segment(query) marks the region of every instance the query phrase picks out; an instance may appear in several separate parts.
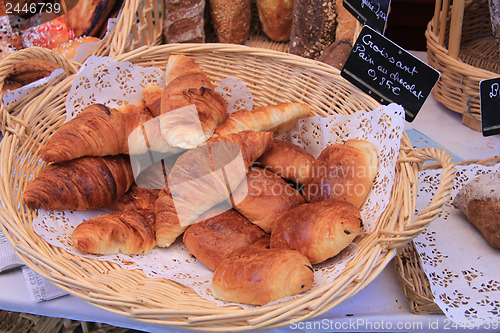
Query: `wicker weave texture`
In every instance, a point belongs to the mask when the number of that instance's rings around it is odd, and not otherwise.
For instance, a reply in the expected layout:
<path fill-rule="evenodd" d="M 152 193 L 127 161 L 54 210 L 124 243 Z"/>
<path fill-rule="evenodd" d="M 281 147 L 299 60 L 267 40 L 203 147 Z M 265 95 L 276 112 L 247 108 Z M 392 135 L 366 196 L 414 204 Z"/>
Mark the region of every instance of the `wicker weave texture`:
<path fill-rule="evenodd" d="M 454 12 L 448 7 L 442 7 L 442 1 L 438 0 L 436 4 L 435 16 L 429 23 L 425 33 L 427 44 L 428 64 L 441 72 L 441 77 L 433 90 L 434 97 L 448 108 L 453 111 L 466 115 L 466 119 L 476 119 L 465 124 L 476 130 L 481 131 L 480 114 L 479 83 L 485 79 L 490 79 L 498 76 L 500 72 L 500 62 L 499 51 L 493 37 L 487 1 L 466 1 L 463 10 L 463 18 L 459 25 L 451 25 Z M 450 49 L 451 35 L 460 36 L 460 46 L 457 58 L 453 57 Z M 456 1 L 457 6 L 461 1 Z"/>
<path fill-rule="evenodd" d="M 401 285 L 405 296 L 410 306 L 412 313 L 419 314 L 440 314 L 444 313 L 434 301 L 434 298 L 429 281 L 424 271 L 421 259 L 412 240 L 399 250 L 397 255 L 393 260 L 396 276 Z M 458 163 L 457 165 L 463 165 L 480 164 L 486 166 L 493 166 L 500 162 L 500 157 L 496 156 L 483 160 L 469 160 Z M 425 168 L 440 168 L 440 165 L 432 164 L 427 164 Z"/>
<path fill-rule="evenodd" d="M 303 296 L 283 303 L 246 310 L 236 306 L 220 308 L 201 298 L 191 290 L 169 280 L 148 278 L 142 271 L 123 270 L 116 264 L 81 258 L 49 245 L 32 231 L 32 223 L 35 213 L 20 203 L 23 190 L 28 180 L 43 167 L 38 154 L 41 143 L 65 120 L 64 101 L 70 87 L 74 71 L 80 65 L 62 61 L 61 66 L 67 66 L 65 73 L 53 80 L 39 96 L 31 96 L 17 112 L 0 105 L 5 136 L 0 147 L 1 170 L 0 195 L 2 202 L 1 225 L 13 247 L 29 266 L 66 291 L 106 310 L 146 322 L 205 331 L 241 331 L 276 327 L 289 324 L 291 320 L 305 320 L 324 313 L 358 292 L 373 280 L 395 256 L 397 250 L 416 236 L 437 216 L 449 198 L 454 178 L 454 164 L 444 150 L 436 149 L 414 149 L 405 133 L 396 168 L 396 177 L 389 206 L 380 218 L 374 232 L 358 237 L 359 252 L 348 264 L 338 279 Z M 350 114 L 359 110 L 371 110 L 379 105 L 341 78 L 337 69 L 324 64 L 279 52 L 233 45 L 213 44 L 185 44 L 144 47 L 116 57 L 117 61 L 130 61 L 138 65 L 164 68 L 170 53 L 182 53 L 194 58 L 216 83 L 223 77 L 232 76 L 244 81 L 252 92 L 256 106 L 286 101 L 301 101 L 309 103 L 317 114 Z M 415 205 L 419 171 L 423 163 L 430 160 L 437 161 L 444 169 L 441 183 L 428 207 L 415 217 Z M 23 56 L 52 59 L 54 54 L 45 50 L 35 49 Z M 16 59 L 0 64 L 0 76 L 4 66 L 10 66 Z"/>

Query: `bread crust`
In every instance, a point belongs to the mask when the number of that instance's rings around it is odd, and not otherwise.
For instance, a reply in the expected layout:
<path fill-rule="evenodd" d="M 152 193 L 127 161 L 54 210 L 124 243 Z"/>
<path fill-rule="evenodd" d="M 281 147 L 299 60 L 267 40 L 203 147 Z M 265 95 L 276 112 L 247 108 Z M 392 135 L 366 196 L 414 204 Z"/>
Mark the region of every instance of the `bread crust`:
<path fill-rule="evenodd" d="M 332 201 L 326 202 L 308 203 L 301 205 L 286 212 L 276 219 L 271 236 L 271 240 L 270 244 L 271 248 L 289 249 L 298 251 L 302 253 L 314 264 L 322 262 L 337 255 L 341 251 L 350 244 L 361 231 L 362 223 L 362 219 L 358 209 L 351 204 L 344 201 Z"/>
<path fill-rule="evenodd" d="M 192 225 L 184 232 L 183 241 L 188 250 L 202 263 L 211 270 L 215 270 L 220 263 L 231 253 L 235 250 L 244 246 L 250 245 L 262 238 L 266 237 L 266 233 L 239 213 L 233 209 L 227 211 Z"/>

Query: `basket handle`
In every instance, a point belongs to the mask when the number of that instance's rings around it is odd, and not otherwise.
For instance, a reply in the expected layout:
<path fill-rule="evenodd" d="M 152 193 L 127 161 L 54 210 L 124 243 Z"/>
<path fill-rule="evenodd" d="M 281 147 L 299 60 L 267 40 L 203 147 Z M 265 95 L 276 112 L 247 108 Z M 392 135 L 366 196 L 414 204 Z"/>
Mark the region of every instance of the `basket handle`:
<path fill-rule="evenodd" d="M 422 232 L 441 212 L 444 206 L 451 198 L 451 193 L 455 178 L 456 171 L 455 168 L 456 163 L 452 159 L 451 155 L 447 153 L 445 149 L 431 148 L 421 148 L 413 149 L 405 156 L 398 160 L 399 163 L 416 163 L 419 170 L 424 170 L 423 163 L 429 161 L 436 161 L 439 163 L 431 164 L 435 167 L 439 166 L 443 169 L 439 185 L 431 201 L 410 224 L 405 227 L 403 231 L 398 233 L 381 231 L 389 236 L 396 236 L 396 238 L 392 237 L 387 239 L 390 248 L 401 248 Z M 418 179 L 414 182 L 418 184 Z"/>
<path fill-rule="evenodd" d="M 78 72 L 77 64 L 69 60 L 57 52 L 41 47 L 31 47 L 31 48 L 19 50 L 3 59 L 0 63 L 0 92 L 2 89 L 6 78 L 16 65 L 32 59 L 40 59 L 47 60 L 64 70 L 68 76 Z M 20 125 L 27 128 L 27 124 L 21 117 L 13 115 L 10 112 L 5 106 L 3 102 L 3 98 L 0 98 L 0 111 L 1 119 L 0 130 L 3 134 L 6 131 L 17 132 L 13 130 Z M 30 97 L 34 97 L 30 93 Z"/>

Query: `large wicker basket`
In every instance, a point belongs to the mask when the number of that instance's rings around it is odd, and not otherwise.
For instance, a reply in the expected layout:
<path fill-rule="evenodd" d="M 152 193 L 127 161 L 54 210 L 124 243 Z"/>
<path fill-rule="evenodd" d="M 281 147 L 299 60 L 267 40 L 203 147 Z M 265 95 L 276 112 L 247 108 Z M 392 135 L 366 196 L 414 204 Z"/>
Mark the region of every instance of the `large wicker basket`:
<path fill-rule="evenodd" d="M 493 38 L 492 27 L 487 0 L 455 0 L 450 8 L 450 0 L 437 0 L 433 19 L 429 23 L 425 34 L 427 42 L 428 64 L 441 72 L 441 77 L 433 91 L 435 98 L 451 110 L 460 113 L 464 124 L 480 132 L 481 126 L 479 88 L 480 81 L 500 76 L 500 51 Z"/>
<path fill-rule="evenodd" d="M 101 308 L 145 322 L 206 331 L 238 331 L 277 327 L 289 324 L 291 320 L 305 320 L 324 313 L 361 290 L 379 274 L 395 255 L 398 249 L 418 235 L 439 213 L 449 198 L 454 179 L 454 164 L 444 150 L 429 148 L 414 150 L 405 132 L 398 155 L 395 183 L 392 189 L 390 204 L 378 221 L 374 232 L 356 238 L 360 250 L 336 280 L 294 300 L 247 310 L 237 306 L 219 307 L 203 299 L 191 290 L 170 280 L 149 278 L 141 271 L 126 270 L 113 263 L 87 259 L 73 255 L 50 245 L 33 232 L 32 223 L 35 213 L 19 202 L 27 181 L 43 167 L 38 154 L 41 143 L 65 120 L 64 102 L 74 75 L 80 66 L 43 49 L 31 49 L 9 58 L 0 65 L 0 83 L 6 70 L 22 59 L 39 57 L 57 62 L 66 72 L 55 80 L 38 96 L 30 96 L 30 101 L 14 115 L 1 104 L 2 122 L 5 137 L 1 143 L 1 164 L 0 195 L 2 206 L 0 219 L 3 230 L 14 248 L 27 265 L 64 290 Z M 359 110 L 371 110 L 379 105 L 341 78 L 338 70 L 324 64 L 279 52 L 241 46 L 218 44 L 184 44 L 143 47 L 115 58 L 119 61 L 128 61 L 145 66 L 165 67 L 169 54 L 182 53 L 194 58 L 214 81 L 230 75 L 245 82 L 253 94 L 256 106 L 287 101 L 304 101 L 310 104 L 317 114 L 350 114 Z M 419 172 L 424 161 L 437 160 L 444 170 L 440 185 L 431 203 L 419 216 L 415 216 L 415 204 Z M 258 78 L 265 74 L 265 84 Z"/>
<path fill-rule="evenodd" d="M 399 250 L 397 255 L 393 261 L 397 279 L 400 283 L 406 298 L 410 306 L 412 313 L 419 314 L 442 314 L 443 312 L 434 301 L 430 283 L 423 269 L 422 261 L 412 240 Z M 500 155 L 483 160 L 469 160 L 457 163 L 457 165 L 463 165 L 480 164 L 486 166 L 492 166 L 500 163 Z M 428 164 L 424 168 L 436 168 L 441 166 Z"/>

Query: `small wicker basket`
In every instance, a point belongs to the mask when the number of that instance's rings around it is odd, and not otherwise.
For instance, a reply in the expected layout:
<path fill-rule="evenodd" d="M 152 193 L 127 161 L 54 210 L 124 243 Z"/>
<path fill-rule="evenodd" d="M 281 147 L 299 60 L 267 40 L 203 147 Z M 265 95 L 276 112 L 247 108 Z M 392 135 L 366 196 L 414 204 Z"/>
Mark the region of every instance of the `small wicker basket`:
<path fill-rule="evenodd" d="M 436 0 L 434 18 L 429 23 L 425 34 L 427 42 L 428 64 L 441 72 L 441 77 L 433 90 L 434 97 L 451 110 L 461 114 L 463 123 L 477 131 L 481 131 L 481 125 L 479 87 L 480 81 L 500 76 L 500 52 L 493 37 L 488 4 L 488 0 L 454 0 L 450 10 L 450 0 Z"/>
<path fill-rule="evenodd" d="M 393 260 L 396 276 L 402 287 L 405 296 L 410 306 L 412 313 L 419 314 L 440 314 L 444 313 L 434 301 L 434 298 L 429 281 L 424 271 L 421 259 L 412 240 L 399 250 L 397 255 Z M 456 164 L 463 165 L 480 164 L 486 166 L 492 166 L 500 163 L 500 156 L 496 156 L 491 158 L 483 160 L 468 160 Z M 428 164 L 424 168 L 436 168 L 440 166 Z"/>
<path fill-rule="evenodd" d="M 38 58 L 48 59 L 60 65 L 66 72 L 50 82 L 39 96 L 32 96 L 22 109 L 14 114 L 0 103 L 4 138 L 0 145 L 1 176 L 0 181 L 0 225 L 15 250 L 28 266 L 67 292 L 101 308 L 145 322 L 206 331 L 240 331 L 285 326 L 292 320 L 302 321 L 324 313 L 358 292 L 373 280 L 394 257 L 398 249 L 422 232 L 439 213 L 449 199 L 455 176 L 453 159 L 444 150 L 430 148 L 414 149 L 404 132 L 396 166 L 396 175 L 389 205 L 377 222 L 375 230 L 356 239 L 359 251 L 336 280 L 295 299 L 277 304 L 264 306 L 249 310 L 237 306 L 219 307 L 203 299 L 191 290 L 170 280 L 147 277 L 142 271 L 121 269 L 117 264 L 89 259 L 74 255 L 50 245 L 33 232 L 32 223 L 36 213 L 21 204 L 21 196 L 28 180 L 39 172 L 43 166 L 38 155 L 41 144 L 65 119 L 65 98 L 69 91 L 72 80 L 80 65 L 67 61 L 51 51 L 34 48 L 20 53 L 18 57 L 9 57 L 0 64 L 0 86 L 7 70 L 23 59 Z M 114 58 L 118 61 L 129 61 L 138 65 L 165 68 L 169 54 L 182 53 L 195 59 L 216 84 L 221 78 L 232 76 L 246 83 L 254 97 L 255 106 L 288 101 L 307 101 L 319 115 L 350 114 L 359 110 L 372 110 L 379 105 L 342 78 L 338 70 L 325 64 L 280 52 L 243 46 L 219 44 L 173 44 L 144 47 Z M 444 171 L 440 184 L 429 206 L 415 217 L 415 205 L 419 170 L 428 159 L 437 161 Z M 259 78 L 265 72 L 265 87 Z M 283 83 L 285 77 L 295 78 Z"/>

